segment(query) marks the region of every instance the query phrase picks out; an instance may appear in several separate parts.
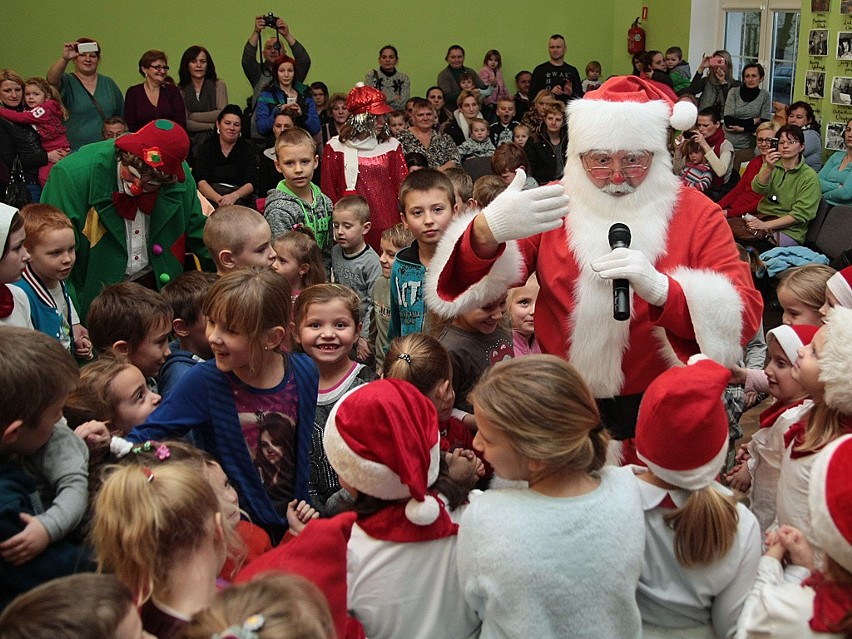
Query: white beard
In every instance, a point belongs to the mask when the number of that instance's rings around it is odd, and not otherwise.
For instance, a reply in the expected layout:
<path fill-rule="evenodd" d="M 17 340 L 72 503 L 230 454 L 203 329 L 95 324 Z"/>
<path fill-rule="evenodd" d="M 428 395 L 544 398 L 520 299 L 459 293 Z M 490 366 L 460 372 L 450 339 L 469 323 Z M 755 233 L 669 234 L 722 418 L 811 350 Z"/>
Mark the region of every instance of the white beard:
<path fill-rule="evenodd" d="M 680 185 L 679 179 L 672 174 L 670 159 L 666 155 L 656 154 L 643 182 L 632 193 L 611 196 L 595 186 L 587 176 L 578 156 L 567 157 L 565 175 L 562 182 L 570 198 L 569 213 L 565 221 L 569 247 L 574 255 L 579 273 L 574 289 L 575 306 L 568 330 L 572 340 L 567 356 L 589 385 L 595 397 L 603 398 L 618 395 L 624 382 L 621 364 L 623 355 L 629 344 L 630 322 L 615 321 L 612 316 L 612 284 L 593 271 L 589 264 L 611 251 L 608 241 L 608 232 L 611 225 L 619 221 L 630 228 L 632 237 L 630 247 L 644 253 L 653 265 L 666 250 L 669 222 L 672 216 Z"/>

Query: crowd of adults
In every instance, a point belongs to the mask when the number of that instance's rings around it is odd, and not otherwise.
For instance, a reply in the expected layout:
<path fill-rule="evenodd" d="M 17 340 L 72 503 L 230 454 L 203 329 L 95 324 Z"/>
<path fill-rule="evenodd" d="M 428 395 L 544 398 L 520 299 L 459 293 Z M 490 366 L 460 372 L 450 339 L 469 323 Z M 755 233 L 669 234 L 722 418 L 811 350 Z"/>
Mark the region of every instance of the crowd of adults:
<path fill-rule="evenodd" d="M 86 37 L 64 44 L 60 58 L 47 70 L 47 81 L 57 89 L 67 113 L 68 148 L 47 150 L 35 127 L 0 118 L 0 182 L 8 181 L 11 168 L 19 161 L 32 200 L 40 195 L 39 172 L 84 145 L 128 131 L 136 131 L 154 119 L 170 119 L 186 129 L 191 141 L 190 161 L 201 193 L 214 207 L 237 202 L 251 204 L 276 185 L 279 178 L 270 153 L 276 135 L 286 128 L 301 127 L 312 133 L 321 148 L 337 134 L 347 117 L 345 93 L 330 94 L 324 82 L 306 83 L 312 59 L 282 18 L 257 17 L 240 62 L 252 89 L 252 111 L 245 112 L 231 101 L 226 84 L 218 78 L 212 54 L 203 46 L 194 45 L 183 51 L 174 83 L 166 52 L 152 49 L 142 54 L 137 67 L 144 81 L 122 92 L 111 78 L 98 72 L 102 53 L 97 42 Z M 700 113 L 696 130 L 674 140 L 674 168 L 679 173 L 688 161 L 682 142 L 692 140 L 700 147 L 711 178 L 704 194 L 722 205 L 739 240 L 760 245 L 800 243 L 823 195 L 830 205 L 852 203 L 852 151 L 836 153 L 822 171 L 822 141 L 812 107 L 807 102 L 773 106 L 768 92 L 761 87 L 766 75 L 760 63 L 746 62 L 737 81 L 729 52 L 721 50 L 703 58 L 692 77 L 679 84 L 668 55 L 656 50 L 634 56 L 634 72 L 695 103 Z M 458 147 L 470 138 L 470 125 L 477 117 L 497 122 L 497 102 L 510 97 L 502 77 L 500 52 L 490 50 L 479 72 L 465 65 L 466 52 L 459 44 L 448 47 L 445 66 L 423 98 L 410 96 L 411 79 L 397 68 L 399 53 L 393 45 L 380 49 L 377 67 L 366 72 L 364 81 L 383 92 L 394 114 L 404 115 L 405 128 L 395 134 L 404 153 L 425 157 L 429 167 L 445 169 L 463 163 Z M 548 61 L 515 74 L 514 112 L 510 126 L 520 122 L 530 129 L 516 140 L 525 152 L 523 165 L 538 184 L 561 178 L 567 141 L 564 106 L 567 101 L 582 98 L 592 64 L 584 82 L 576 67 L 565 61 L 566 41 L 555 34 L 548 41 Z M 8 68 L 0 73 L 0 109 L 25 110 L 23 77 Z M 758 175 L 769 180 L 767 194 L 757 193 L 751 182 Z M 264 29 L 274 27 L 274 35 L 260 43 Z M 689 73 L 688 63 L 679 59 L 677 71 Z M 782 124 L 794 127 L 777 133 Z M 843 142 L 850 141 L 848 125 Z M 784 184 L 780 193 L 772 184 Z"/>

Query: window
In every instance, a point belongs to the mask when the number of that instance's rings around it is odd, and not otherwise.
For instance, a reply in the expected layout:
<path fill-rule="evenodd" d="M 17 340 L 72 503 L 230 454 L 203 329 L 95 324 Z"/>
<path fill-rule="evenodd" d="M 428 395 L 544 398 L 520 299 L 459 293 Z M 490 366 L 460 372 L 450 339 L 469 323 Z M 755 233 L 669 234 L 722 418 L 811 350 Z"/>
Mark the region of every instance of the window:
<path fill-rule="evenodd" d="M 800 15 L 800 3 L 789 0 L 764 0 L 763 4 L 755 0 L 721 0 L 723 48 L 731 54 L 733 65 L 732 73 L 736 79 L 741 79 L 742 70 L 746 63 L 759 61 L 767 73 L 762 87 L 768 90 L 774 101 L 790 104 L 792 100 L 796 70 Z"/>

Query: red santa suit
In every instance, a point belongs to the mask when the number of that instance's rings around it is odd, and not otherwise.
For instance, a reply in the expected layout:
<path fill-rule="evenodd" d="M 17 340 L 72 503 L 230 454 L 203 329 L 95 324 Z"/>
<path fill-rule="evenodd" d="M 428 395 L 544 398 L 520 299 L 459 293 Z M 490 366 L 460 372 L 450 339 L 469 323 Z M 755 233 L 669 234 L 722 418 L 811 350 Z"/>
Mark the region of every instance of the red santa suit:
<path fill-rule="evenodd" d="M 427 306 L 442 316 L 453 316 L 495 299 L 505 288 L 522 283 L 535 271 L 541 287 L 536 310 L 535 332 L 543 352 L 567 358 L 583 376 L 597 399 L 639 394 L 664 370 L 698 351 L 729 367 L 740 359 L 742 346 L 755 334 L 761 318 L 762 302 L 752 283 L 748 266 L 739 260 L 731 232 L 719 207 L 697 191 L 683 187 L 673 174 L 666 144 L 668 128 L 673 121 L 671 104 L 661 99 L 648 100 L 646 95 L 630 95 L 623 101 L 611 101 L 606 88 L 615 78 L 583 100 L 572 101 L 568 106 L 569 140 L 563 186 L 571 201 L 561 227 L 504 245 L 493 259 L 480 259 L 472 249 L 470 217 L 460 218 L 447 230 L 427 276 Z M 612 283 L 593 270 L 591 264 L 612 251 L 607 240 L 610 226 L 618 221 L 629 226 L 632 236 L 630 248 L 640 251 L 656 269 L 668 278 L 668 294 L 662 306 L 651 306 L 631 290 L 631 319 L 622 323 L 613 319 Z M 643 180 L 632 193 L 616 196 L 603 192 L 588 179 L 580 155 L 590 151 L 652 151 L 654 156 Z M 524 212 L 518 211 L 518 224 L 524 224 Z"/>
<path fill-rule="evenodd" d="M 376 252 L 381 252 L 380 242 L 381 232 L 399 222 L 398 198 L 400 186 L 408 173 L 401 147 L 395 137 L 380 143 L 374 137 L 361 143 L 353 141 L 341 142 L 336 135 L 325 146 L 322 162 L 321 189 L 335 204 L 344 195 L 358 194 L 365 198 L 370 208 L 371 227 L 366 236 L 366 241 Z M 347 172 L 347 151 L 351 153 L 355 166 L 354 181 L 349 186 Z"/>

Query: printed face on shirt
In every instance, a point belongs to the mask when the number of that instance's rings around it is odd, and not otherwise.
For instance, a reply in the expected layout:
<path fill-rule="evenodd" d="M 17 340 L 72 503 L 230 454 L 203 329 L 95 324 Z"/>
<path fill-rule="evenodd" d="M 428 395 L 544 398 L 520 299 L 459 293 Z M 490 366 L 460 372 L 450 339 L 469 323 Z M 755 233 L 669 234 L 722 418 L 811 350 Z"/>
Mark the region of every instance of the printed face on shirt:
<path fill-rule="evenodd" d="M 505 294 L 503 297 L 487 305 L 472 310 L 456 317 L 453 323 L 466 331 L 489 335 L 493 333 L 499 325 L 506 310 L 506 304 L 507 298 Z"/>
<path fill-rule="evenodd" d="M 265 221 L 260 221 L 246 239 L 243 249 L 240 253 L 234 253 L 233 256 L 235 267 L 247 267 L 252 266 L 271 267 L 275 258 L 275 253 L 271 244 L 271 230 L 269 226 Z"/>
<path fill-rule="evenodd" d="M 171 323 L 162 318 L 149 328 L 145 338 L 139 346 L 128 353 L 128 358 L 133 365 L 139 368 L 145 377 L 156 377 L 166 358 L 170 355 L 169 340 L 171 329 Z"/>
<path fill-rule="evenodd" d="M 808 393 L 816 401 L 821 401 L 824 393 L 824 384 L 818 380 L 820 367 L 819 361 L 825 346 L 826 330 L 824 326 L 817 331 L 811 343 L 798 349 L 798 356 L 793 366 L 792 376 Z"/>
<path fill-rule="evenodd" d="M 7 253 L 0 260 L 0 285 L 17 281 L 21 276 L 26 265 L 31 259 L 30 254 L 24 246 L 24 242 L 26 237 L 25 229 L 23 227 L 8 235 L 7 243 L 9 248 Z"/>
<path fill-rule="evenodd" d="M 782 285 L 778 287 L 776 292 L 779 303 L 783 310 L 782 323 L 788 325 L 807 325 L 820 326 L 822 322 L 819 310 L 814 310 L 806 305 L 799 299 L 792 294 L 787 287 Z"/>
<path fill-rule="evenodd" d="M 47 96 L 40 86 L 33 84 L 26 84 L 24 92 L 24 101 L 27 108 L 31 109 L 46 102 Z"/>
<path fill-rule="evenodd" d="M 485 458 L 492 466 L 497 475 L 508 480 L 526 480 L 530 477 L 527 461 L 512 445 L 509 437 L 494 426 L 474 404 L 474 410 L 478 430 L 473 442 L 474 448 L 483 453 Z"/>
<path fill-rule="evenodd" d="M 793 366 L 777 339 L 770 337 L 767 346 L 767 357 L 764 368 L 768 383 L 768 391 L 777 401 L 786 403 L 805 395 L 806 391 L 799 382 L 794 379 L 792 374 Z"/>
<path fill-rule="evenodd" d="M 370 222 L 361 222 L 359 218 L 353 210 L 345 208 L 335 207 L 332 217 L 335 241 L 340 245 L 344 253 L 355 253 L 361 250 L 364 244 L 364 237 L 370 228 Z"/>
<path fill-rule="evenodd" d="M 297 340 L 305 352 L 320 366 L 334 366 L 348 360 L 352 348 L 359 336 L 361 325 L 356 323 L 347 305 L 343 300 L 337 299 L 327 302 L 309 304 L 299 324 Z"/>
<path fill-rule="evenodd" d="M 442 189 L 430 189 L 426 191 L 412 191 L 406 194 L 403 204 L 404 210 L 402 217 L 403 223 L 412 233 L 419 244 L 437 245 L 456 213 L 456 208 L 451 205 L 447 194 Z"/>
<path fill-rule="evenodd" d="M 280 146 L 277 151 L 277 157 L 275 163 L 276 168 L 283 176 L 285 181 L 290 189 L 302 189 L 308 187 L 318 164 L 318 157 L 308 144 Z"/>
<path fill-rule="evenodd" d="M 44 233 L 38 243 L 32 246 L 30 266 L 48 288 L 54 288 L 59 281 L 64 281 L 70 273 L 76 259 L 74 229 L 66 228 L 50 230 Z"/>
<path fill-rule="evenodd" d="M 160 395 L 151 391 L 146 384 L 146 380 L 139 368 L 131 364 L 117 374 L 109 386 L 109 394 L 113 407 L 113 414 L 109 429 L 115 433 L 126 434 L 135 427 L 143 424 L 159 404 L 161 399 Z"/>

